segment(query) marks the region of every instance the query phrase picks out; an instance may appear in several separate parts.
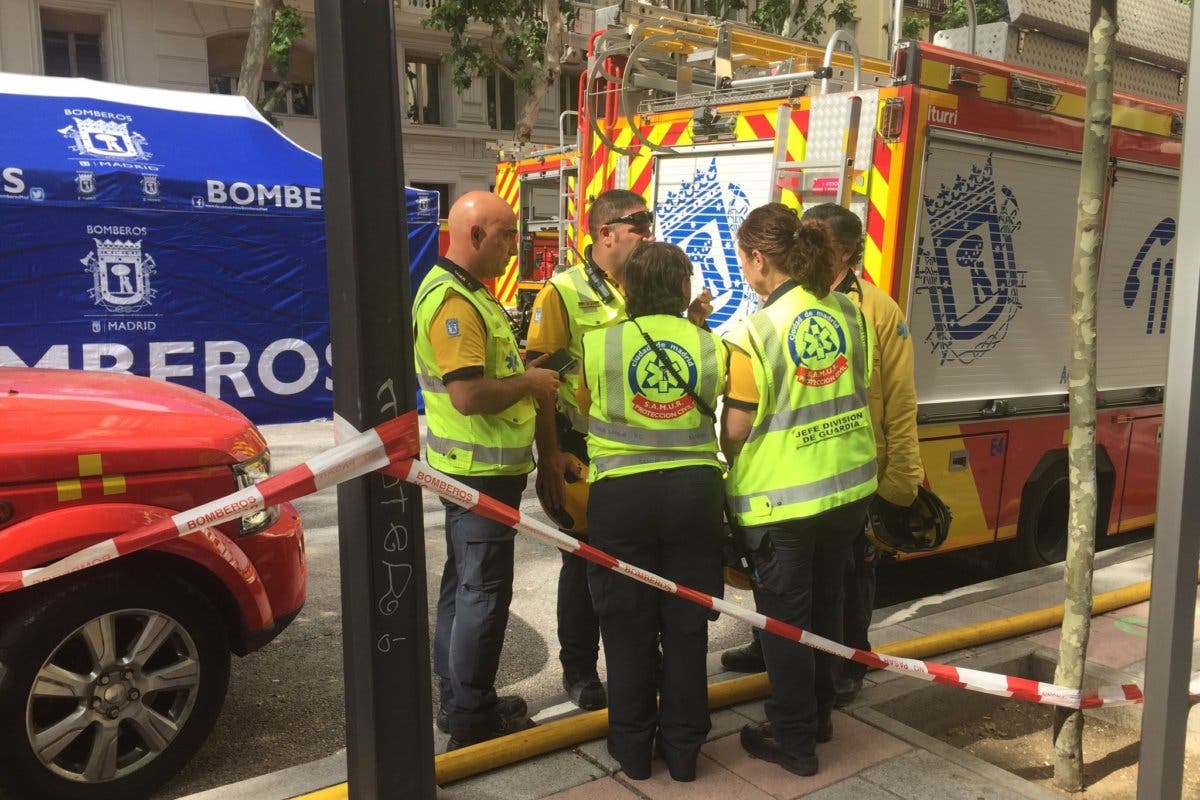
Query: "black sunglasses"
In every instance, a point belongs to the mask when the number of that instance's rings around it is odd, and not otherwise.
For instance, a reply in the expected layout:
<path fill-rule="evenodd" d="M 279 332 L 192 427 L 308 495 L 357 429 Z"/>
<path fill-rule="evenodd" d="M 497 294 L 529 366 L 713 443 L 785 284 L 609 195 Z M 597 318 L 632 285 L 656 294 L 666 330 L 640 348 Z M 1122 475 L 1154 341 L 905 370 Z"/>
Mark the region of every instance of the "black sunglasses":
<path fill-rule="evenodd" d="M 648 230 L 653 226 L 654 218 L 653 212 L 646 210 L 641 210 L 609 221 L 605 224 L 610 226 L 620 223 L 625 223 L 631 225 L 634 230 Z"/>

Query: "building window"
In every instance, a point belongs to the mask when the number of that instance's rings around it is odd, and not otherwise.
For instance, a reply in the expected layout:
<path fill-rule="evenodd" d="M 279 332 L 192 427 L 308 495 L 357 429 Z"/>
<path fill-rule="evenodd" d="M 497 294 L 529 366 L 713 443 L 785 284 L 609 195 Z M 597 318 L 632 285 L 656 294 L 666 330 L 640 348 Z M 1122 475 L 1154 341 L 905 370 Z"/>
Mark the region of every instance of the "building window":
<path fill-rule="evenodd" d="M 407 60 L 405 65 L 406 81 L 407 107 L 406 120 L 419 124 L 440 124 L 440 85 L 439 81 L 440 63 L 435 59 L 412 57 Z"/>
<path fill-rule="evenodd" d="M 580 73 L 563 69 L 559 81 L 559 89 L 560 111 L 579 111 L 580 103 L 579 85 Z M 578 129 L 578 117 L 571 115 L 561 117 L 562 125 L 562 133 L 566 136 L 574 136 Z"/>
<path fill-rule="evenodd" d="M 74 13 L 54 9 L 44 8 L 40 10 L 44 74 L 49 76 L 89 78 L 99 80 L 104 80 L 104 62 L 102 50 L 102 39 L 104 18 L 98 15 Z"/>
<path fill-rule="evenodd" d="M 506 75 L 498 73 L 487 80 L 487 93 L 488 123 L 489 127 L 495 130 L 514 131 L 516 127 L 516 87 L 514 81 Z"/>
<path fill-rule="evenodd" d="M 305 46 L 293 46 L 290 72 L 285 81 L 271 71 L 269 62 L 264 65 L 260 87 L 260 99 L 265 103 L 277 88 L 282 87 L 280 95 L 264 109 L 272 114 L 305 117 L 317 116 L 315 88 L 315 67 L 313 55 Z M 209 92 L 216 94 L 235 94 L 247 37 L 243 34 L 225 34 L 209 38 L 207 44 L 209 71 Z"/>
<path fill-rule="evenodd" d="M 271 113 L 298 116 L 315 116 L 315 109 L 313 99 L 313 86 L 309 83 L 283 83 L 273 80 L 263 80 L 262 85 L 262 97 L 266 100 L 274 96 L 278 90 L 279 94 L 267 108 Z"/>
<path fill-rule="evenodd" d="M 265 108 L 273 114 L 283 114 L 295 116 L 315 116 L 314 89 L 312 83 L 286 83 L 280 95 Z M 230 95 L 236 93 L 238 77 L 233 75 L 209 75 L 209 93 Z M 260 88 L 260 96 L 265 103 L 282 84 L 277 80 L 262 80 Z"/>

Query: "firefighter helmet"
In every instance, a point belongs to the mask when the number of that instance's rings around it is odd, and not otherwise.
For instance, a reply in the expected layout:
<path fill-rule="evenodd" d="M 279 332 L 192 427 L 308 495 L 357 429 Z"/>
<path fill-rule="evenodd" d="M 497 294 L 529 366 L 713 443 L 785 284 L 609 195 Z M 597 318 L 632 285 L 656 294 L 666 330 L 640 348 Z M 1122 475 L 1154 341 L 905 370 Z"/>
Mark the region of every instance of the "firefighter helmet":
<path fill-rule="evenodd" d="M 869 538 L 883 551 L 889 553 L 909 553 L 933 550 L 939 547 L 947 537 L 952 517 L 951 511 L 939 497 L 924 486 L 919 486 L 916 500 L 908 507 L 896 505 L 876 496 L 871 502 L 869 509 Z"/>
<path fill-rule="evenodd" d="M 564 449 L 562 453 L 573 473 L 578 477 L 566 476 L 563 507 L 550 506 L 539 484 L 537 490 L 538 498 L 544 511 L 557 527 L 564 531 L 577 534 L 584 534 L 587 530 L 587 507 L 589 492 L 589 485 L 587 481 L 588 465 L 574 453 L 569 450 Z"/>

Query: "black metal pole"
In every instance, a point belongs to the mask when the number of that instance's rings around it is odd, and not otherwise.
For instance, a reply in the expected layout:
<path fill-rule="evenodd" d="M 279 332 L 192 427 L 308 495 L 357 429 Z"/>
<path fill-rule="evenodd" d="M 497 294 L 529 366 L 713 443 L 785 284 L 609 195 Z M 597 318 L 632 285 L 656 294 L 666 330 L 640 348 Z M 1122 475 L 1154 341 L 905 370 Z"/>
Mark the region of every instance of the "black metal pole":
<path fill-rule="evenodd" d="M 415 408 L 410 286 L 393 7 L 392 0 L 316 0 L 317 60 L 320 93 L 334 386 L 334 413 L 361 431 Z M 434 799 L 435 793 L 422 503 L 418 489 L 376 473 L 339 486 L 338 494 L 349 793 L 356 800 L 395 798 Z"/>

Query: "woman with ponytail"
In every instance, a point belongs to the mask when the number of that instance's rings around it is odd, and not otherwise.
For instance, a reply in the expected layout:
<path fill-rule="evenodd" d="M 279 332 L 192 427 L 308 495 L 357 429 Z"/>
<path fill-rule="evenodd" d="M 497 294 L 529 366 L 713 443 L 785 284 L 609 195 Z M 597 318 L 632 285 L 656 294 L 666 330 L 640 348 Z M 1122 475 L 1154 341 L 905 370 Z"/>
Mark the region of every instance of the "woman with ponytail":
<path fill-rule="evenodd" d="M 730 510 L 753 553 L 755 602 L 758 612 L 836 640 L 841 638 L 842 581 L 856 535 L 862 531 L 869 501 L 876 489 L 876 447 L 867 400 L 875 335 L 852 299 L 830 290 L 840 265 L 828 225 L 819 221 L 802 221 L 784 204 L 771 203 L 752 210 L 737 233 L 738 257 L 746 281 L 765 301 L 727 340 L 731 350 L 729 386 L 722 419 L 721 446 L 731 466 L 726 488 Z M 834 658 L 778 637 L 765 634 L 761 644 L 773 691 L 765 706 L 768 723 L 743 727 L 740 742 L 751 756 L 774 762 L 800 776 L 817 772 L 816 744 L 832 738 Z"/>

